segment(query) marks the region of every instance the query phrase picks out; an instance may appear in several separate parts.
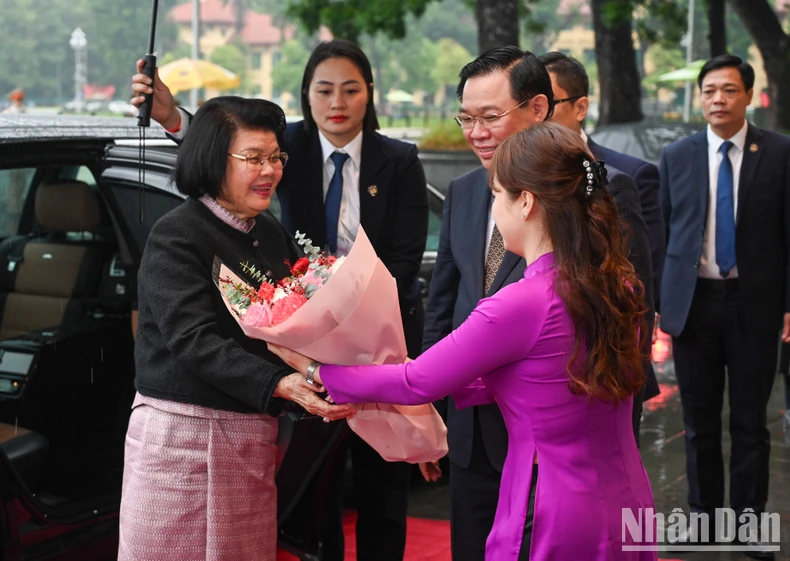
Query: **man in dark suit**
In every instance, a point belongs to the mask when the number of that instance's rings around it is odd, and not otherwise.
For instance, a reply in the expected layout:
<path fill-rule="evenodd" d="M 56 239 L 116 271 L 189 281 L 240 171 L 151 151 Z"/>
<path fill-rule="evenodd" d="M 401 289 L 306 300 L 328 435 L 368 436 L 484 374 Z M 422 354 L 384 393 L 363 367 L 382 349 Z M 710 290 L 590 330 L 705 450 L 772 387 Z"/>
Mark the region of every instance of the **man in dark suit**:
<path fill-rule="evenodd" d="M 577 59 L 558 52 L 550 52 L 539 57 L 550 75 L 555 99 L 555 107 L 551 120 L 579 133 L 583 137 L 594 156 L 633 178 L 639 191 L 642 214 L 649 231 L 653 277 L 654 295 L 658 298 L 666 248 L 666 234 L 659 199 L 659 176 L 658 169 L 654 164 L 600 145 L 586 135 L 583 129 L 583 123 L 586 118 L 589 106 L 589 79 L 585 68 Z"/>
<path fill-rule="evenodd" d="M 790 137 L 758 129 L 746 121 L 746 110 L 753 97 L 754 71 L 749 64 L 730 54 L 710 59 L 701 69 L 698 80 L 707 129 L 665 147 L 660 160 L 661 187 L 660 197 L 667 230 L 668 243 L 660 303 L 660 327 L 673 337 L 674 359 L 684 416 L 690 508 L 713 517 L 716 509 L 724 506 L 724 468 L 721 444 L 721 414 L 726 371 L 729 392 L 731 449 L 730 472 L 730 506 L 739 514 L 750 508 L 758 515 L 764 511 L 768 494 L 770 441 L 766 409 L 776 371 L 777 336 L 781 329 L 783 341 L 790 341 L 790 169 Z M 773 560 L 773 553 L 749 552 L 750 557 Z"/>
<path fill-rule="evenodd" d="M 452 181 L 446 193 L 437 259 L 429 293 L 423 347 L 430 347 L 466 320 L 480 299 L 523 277 L 525 266 L 524 260 L 504 250 L 501 237 L 491 218 L 492 197 L 488 184 L 488 169 L 496 147 L 509 136 L 549 117 L 553 106 L 551 84 L 548 74 L 536 56 L 515 47 L 500 47 L 485 53 L 462 69 L 457 93 L 462 110 L 456 118 L 468 142 L 481 161 L 482 166 Z M 448 413 L 451 499 L 451 536 L 453 561 L 480 561 L 484 559 L 485 540 L 491 529 L 497 504 L 500 478 L 507 450 L 507 433 L 498 406 L 490 405 L 457 410 L 450 399 Z M 646 285 L 650 285 L 651 271 L 646 227 L 641 217 L 637 188 L 628 176 L 610 168 L 610 192 L 632 232 L 632 253 L 637 273 Z"/>
<path fill-rule="evenodd" d="M 599 145 L 587 136 L 582 127 L 589 105 L 589 80 L 585 68 L 578 60 L 558 52 L 550 52 L 539 57 L 550 75 L 555 102 L 552 120 L 580 134 L 596 159 L 601 160 L 628 175 L 633 179 L 639 191 L 641 214 L 648 228 L 653 272 L 652 283 L 652 292 L 654 300 L 658 298 L 666 248 L 666 234 L 659 199 L 659 175 L 657 167 L 653 164 Z M 636 428 L 640 424 L 643 402 L 660 394 L 651 360 L 645 360 L 645 371 L 647 379 L 642 398 L 634 398 L 634 421 Z M 650 302 L 651 308 L 647 318 L 648 328 L 652 334 L 655 321 L 654 302 Z M 650 355 L 651 350 L 649 346 L 645 349 L 646 356 Z M 636 435 L 639 444 L 639 433 L 637 428 Z"/>

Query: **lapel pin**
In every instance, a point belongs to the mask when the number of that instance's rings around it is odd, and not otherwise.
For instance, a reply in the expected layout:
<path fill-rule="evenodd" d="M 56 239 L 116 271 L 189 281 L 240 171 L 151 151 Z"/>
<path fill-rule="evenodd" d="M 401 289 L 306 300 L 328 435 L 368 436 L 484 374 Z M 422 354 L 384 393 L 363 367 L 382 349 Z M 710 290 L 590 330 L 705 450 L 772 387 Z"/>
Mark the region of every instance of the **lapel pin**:
<path fill-rule="evenodd" d="M 368 187 L 367 190 L 370 195 L 370 196 L 374 197 L 377 195 L 378 191 L 378 189 L 376 185 L 372 185 Z"/>
<path fill-rule="evenodd" d="M 756 143 L 752 143 L 749 148 L 752 153 L 756 153 L 758 150 L 758 146 Z"/>

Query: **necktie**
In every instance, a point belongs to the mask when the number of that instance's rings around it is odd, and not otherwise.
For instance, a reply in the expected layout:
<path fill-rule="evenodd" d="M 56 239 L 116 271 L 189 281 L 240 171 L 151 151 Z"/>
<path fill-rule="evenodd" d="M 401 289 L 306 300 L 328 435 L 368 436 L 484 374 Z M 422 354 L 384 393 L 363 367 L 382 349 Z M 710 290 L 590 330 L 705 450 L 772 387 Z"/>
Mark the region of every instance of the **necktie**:
<path fill-rule="evenodd" d="M 485 286 L 484 295 L 488 294 L 497 272 L 503 260 L 505 254 L 505 250 L 501 234 L 496 225 L 493 230 L 485 265 Z"/>
<path fill-rule="evenodd" d="M 343 180 L 342 173 L 343 167 L 349 155 L 344 153 L 334 152 L 330 157 L 334 164 L 335 168 L 334 173 L 330 181 L 324 205 L 326 228 L 326 237 L 330 252 L 333 253 L 337 250 L 337 238 L 339 217 L 343 188 Z"/>
<path fill-rule="evenodd" d="M 733 145 L 731 141 L 726 141 L 721 144 L 722 160 L 719 168 L 717 186 L 716 221 L 715 233 L 716 263 L 719 267 L 721 276 L 726 277 L 731 269 L 736 265 L 734 204 L 733 199 L 733 171 L 731 162 L 728 155 L 728 151 Z"/>

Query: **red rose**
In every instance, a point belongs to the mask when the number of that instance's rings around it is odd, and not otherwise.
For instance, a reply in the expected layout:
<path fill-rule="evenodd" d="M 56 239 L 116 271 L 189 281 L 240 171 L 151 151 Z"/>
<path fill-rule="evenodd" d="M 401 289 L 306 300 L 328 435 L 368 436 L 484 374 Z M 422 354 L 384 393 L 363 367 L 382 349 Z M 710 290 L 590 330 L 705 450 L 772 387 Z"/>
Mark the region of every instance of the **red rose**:
<path fill-rule="evenodd" d="M 275 291 L 275 286 L 267 282 L 263 282 L 260 287 L 257 293 L 258 297 L 267 302 L 273 298 Z"/>
<path fill-rule="evenodd" d="M 303 275 L 308 269 L 310 262 L 308 258 L 303 257 L 298 260 L 291 269 L 291 273 L 294 275 Z"/>

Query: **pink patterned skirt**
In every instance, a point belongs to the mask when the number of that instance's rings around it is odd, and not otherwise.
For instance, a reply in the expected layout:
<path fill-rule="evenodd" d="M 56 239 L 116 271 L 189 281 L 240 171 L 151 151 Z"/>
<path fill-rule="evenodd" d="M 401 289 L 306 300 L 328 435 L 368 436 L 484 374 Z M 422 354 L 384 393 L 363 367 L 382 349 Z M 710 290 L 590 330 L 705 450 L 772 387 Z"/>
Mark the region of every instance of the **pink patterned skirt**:
<path fill-rule="evenodd" d="M 121 509 L 118 561 L 275 561 L 277 534 L 275 471 L 277 420 L 265 414 L 242 414 L 146 397 L 138 394 L 133 405 L 126 440 Z"/>

